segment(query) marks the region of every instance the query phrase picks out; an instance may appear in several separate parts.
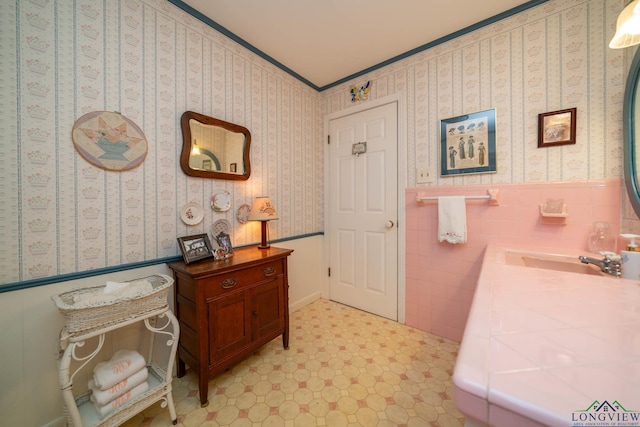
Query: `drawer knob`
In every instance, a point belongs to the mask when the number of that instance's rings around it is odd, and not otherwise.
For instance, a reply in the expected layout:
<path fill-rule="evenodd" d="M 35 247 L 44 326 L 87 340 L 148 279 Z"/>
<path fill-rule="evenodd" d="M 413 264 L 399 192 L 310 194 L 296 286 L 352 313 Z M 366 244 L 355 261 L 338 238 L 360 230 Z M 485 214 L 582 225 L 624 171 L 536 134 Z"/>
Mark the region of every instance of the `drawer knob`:
<path fill-rule="evenodd" d="M 268 277 L 274 274 L 276 270 L 275 269 L 273 266 L 269 266 L 263 270 L 264 275 Z"/>
<path fill-rule="evenodd" d="M 237 280 L 234 278 L 228 278 L 220 282 L 220 286 L 224 289 L 228 289 L 233 287 L 237 284 Z"/>

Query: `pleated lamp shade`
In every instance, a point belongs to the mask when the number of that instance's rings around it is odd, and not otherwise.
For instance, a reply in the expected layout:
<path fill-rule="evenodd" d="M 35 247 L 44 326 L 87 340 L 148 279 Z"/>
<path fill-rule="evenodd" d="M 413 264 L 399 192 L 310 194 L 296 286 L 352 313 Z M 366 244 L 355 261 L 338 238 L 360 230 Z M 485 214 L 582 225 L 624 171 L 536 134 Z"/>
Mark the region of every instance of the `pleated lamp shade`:
<path fill-rule="evenodd" d="M 640 43 L 640 0 L 634 0 L 624 8 L 617 19 L 616 32 L 609 44 L 610 48 L 616 49 L 629 47 Z"/>
<path fill-rule="evenodd" d="M 259 245 L 259 249 L 266 249 L 271 246 L 267 243 L 267 221 L 278 219 L 278 216 L 269 197 L 263 196 L 255 199 L 248 218 L 249 221 L 261 221 L 261 244 Z"/>

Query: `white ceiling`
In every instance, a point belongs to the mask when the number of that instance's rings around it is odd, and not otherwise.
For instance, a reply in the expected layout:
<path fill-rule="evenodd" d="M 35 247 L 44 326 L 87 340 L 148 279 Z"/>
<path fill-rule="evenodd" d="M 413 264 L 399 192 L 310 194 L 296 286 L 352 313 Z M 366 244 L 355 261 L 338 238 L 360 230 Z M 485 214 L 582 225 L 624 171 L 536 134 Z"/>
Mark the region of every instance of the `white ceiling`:
<path fill-rule="evenodd" d="M 295 73 L 318 88 L 332 84 L 424 45 L 512 9 L 538 4 L 547 0 L 295 0 L 181 0 L 186 4 Z"/>

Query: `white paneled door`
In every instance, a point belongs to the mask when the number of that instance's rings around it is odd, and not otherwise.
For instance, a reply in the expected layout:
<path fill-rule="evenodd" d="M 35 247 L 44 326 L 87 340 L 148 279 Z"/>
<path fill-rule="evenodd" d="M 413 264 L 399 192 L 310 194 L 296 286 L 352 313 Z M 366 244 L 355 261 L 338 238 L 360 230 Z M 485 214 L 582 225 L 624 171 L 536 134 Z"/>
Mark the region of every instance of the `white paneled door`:
<path fill-rule="evenodd" d="M 398 285 L 397 176 L 398 138 L 398 114 L 397 101 L 384 105 L 335 119 L 329 122 L 330 143 L 329 148 L 329 181 L 330 299 L 351 306 L 397 321 Z"/>

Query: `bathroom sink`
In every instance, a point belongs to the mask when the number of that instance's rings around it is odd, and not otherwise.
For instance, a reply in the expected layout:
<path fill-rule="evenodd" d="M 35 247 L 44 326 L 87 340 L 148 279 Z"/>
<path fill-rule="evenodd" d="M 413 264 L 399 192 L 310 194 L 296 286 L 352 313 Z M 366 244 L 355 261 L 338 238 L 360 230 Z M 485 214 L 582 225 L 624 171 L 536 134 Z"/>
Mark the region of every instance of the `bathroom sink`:
<path fill-rule="evenodd" d="M 580 261 L 577 256 L 573 257 L 565 255 L 525 252 L 505 250 L 505 263 L 509 265 L 520 266 L 543 269 L 583 274 L 603 276 L 607 274 L 603 272 L 596 266 L 591 264 L 585 264 Z"/>

